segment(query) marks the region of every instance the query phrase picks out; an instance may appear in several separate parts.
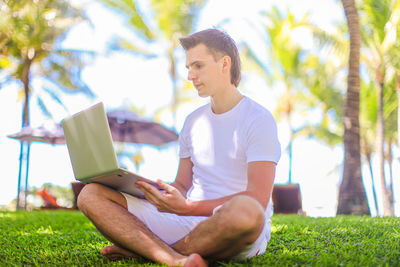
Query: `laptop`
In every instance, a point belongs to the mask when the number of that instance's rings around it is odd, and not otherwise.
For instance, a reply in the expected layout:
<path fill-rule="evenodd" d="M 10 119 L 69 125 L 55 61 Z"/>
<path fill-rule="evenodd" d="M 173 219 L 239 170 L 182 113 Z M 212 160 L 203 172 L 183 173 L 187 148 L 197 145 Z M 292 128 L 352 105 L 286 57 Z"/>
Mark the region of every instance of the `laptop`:
<path fill-rule="evenodd" d="M 101 102 L 93 106 L 69 117 L 64 119 L 62 123 L 67 145 L 74 174 L 76 180 L 86 184 L 91 183 L 97 183 L 105 185 L 119 191 L 139 197 L 144 197 L 144 193 L 133 185 L 138 181 L 144 181 L 158 187 L 154 182 L 129 171 L 119 167 L 112 140 L 111 133 L 108 122 L 103 103 Z"/>

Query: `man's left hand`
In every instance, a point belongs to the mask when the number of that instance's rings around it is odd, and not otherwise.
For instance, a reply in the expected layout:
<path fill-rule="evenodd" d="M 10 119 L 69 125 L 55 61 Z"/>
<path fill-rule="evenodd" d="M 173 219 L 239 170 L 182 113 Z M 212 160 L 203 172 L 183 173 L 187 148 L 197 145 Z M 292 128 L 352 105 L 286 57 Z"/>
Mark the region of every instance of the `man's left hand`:
<path fill-rule="evenodd" d="M 174 187 L 160 180 L 157 180 L 156 184 L 165 191 L 161 191 L 154 186 L 148 183 L 141 181 L 139 181 L 134 185 L 145 194 L 145 198 L 151 203 L 161 212 L 165 212 L 174 213 L 180 215 L 184 215 L 190 212 L 190 202 Z"/>

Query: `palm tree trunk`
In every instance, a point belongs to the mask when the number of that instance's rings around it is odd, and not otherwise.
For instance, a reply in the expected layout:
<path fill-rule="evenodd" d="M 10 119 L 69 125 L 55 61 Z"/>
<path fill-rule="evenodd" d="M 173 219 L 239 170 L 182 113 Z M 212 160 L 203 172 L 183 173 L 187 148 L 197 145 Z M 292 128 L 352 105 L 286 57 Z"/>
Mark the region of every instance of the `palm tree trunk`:
<path fill-rule="evenodd" d="M 371 152 L 367 151 L 369 152 L 366 152 L 366 156 L 368 163 L 371 179 L 372 188 L 374 201 L 374 204 L 376 208 L 376 212 L 378 216 L 379 214 L 378 199 L 377 195 L 376 188 L 374 180 L 373 169 L 371 156 Z"/>
<path fill-rule="evenodd" d="M 398 116 L 397 120 L 398 124 L 397 126 L 398 128 L 397 133 L 398 131 L 398 145 L 400 148 L 400 74 L 397 78 L 397 87 L 396 87 L 398 102 Z"/>
<path fill-rule="evenodd" d="M 289 141 L 287 149 L 288 149 L 289 162 L 288 179 L 288 184 L 292 184 L 292 171 L 293 151 L 294 131 L 292 126 L 291 119 L 292 109 L 292 105 L 291 98 L 292 100 L 291 94 L 290 87 L 291 89 L 291 85 L 290 83 L 286 83 L 285 102 L 284 113 L 286 117 L 287 123 L 289 130 Z M 289 78 L 285 79 L 289 81 Z"/>
<path fill-rule="evenodd" d="M 176 64 L 175 59 L 173 54 L 175 49 L 175 45 L 172 45 L 170 49 L 168 51 L 168 55 L 170 66 L 169 75 L 170 73 L 171 81 L 172 81 L 173 97 L 171 106 L 171 110 L 173 121 L 173 127 L 175 131 L 177 127 L 177 120 L 176 118 L 177 114 L 178 97 L 177 93 L 178 93 L 177 85 Z"/>
<path fill-rule="evenodd" d="M 30 114 L 29 110 L 30 90 L 30 69 L 32 61 L 28 59 L 27 58 L 25 67 L 22 76 L 22 80 L 24 87 L 24 97 L 23 110 L 22 127 L 29 126 L 30 124 Z"/>
<path fill-rule="evenodd" d="M 384 163 L 384 116 L 383 111 L 384 81 L 385 73 L 380 70 L 380 64 L 377 69 L 377 75 L 376 73 L 377 78 L 378 88 L 378 103 L 377 126 L 377 150 L 379 161 L 379 176 L 381 184 L 383 201 L 383 216 L 393 216 L 393 211 L 391 211 L 390 199 L 389 196 L 385 180 Z"/>
<path fill-rule="evenodd" d="M 292 166 L 293 148 L 293 131 L 290 118 L 290 114 L 288 114 L 288 119 L 287 117 L 289 128 L 289 142 L 288 146 L 289 162 L 289 166 L 288 183 L 291 184 L 292 182 Z"/>
<path fill-rule="evenodd" d="M 23 162 L 24 148 L 24 144 L 22 141 L 20 144 L 20 148 L 19 165 L 19 173 L 18 178 L 17 193 L 16 206 L 16 210 L 19 210 L 20 208 L 20 200 L 21 182 L 22 172 Z"/>
<path fill-rule="evenodd" d="M 342 0 L 343 5 L 348 25 L 350 37 L 350 44 L 349 67 L 346 96 L 344 110 L 344 150 L 345 150 L 342 182 L 340 186 L 338 203 L 337 214 L 370 214 L 364 187 L 362 182 L 361 173 L 360 142 L 359 113 L 359 101 L 360 81 L 359 72 L 360 56 L 361 34 L 358 15 L 354 0 Z"/>
<path fill-rule="evenodd" d="M 395 215 L 394 214 L 394 198 L 393 191 L 394 193 L 393 187 L 394 189 L 393 182 L 393 160 L 392 147 L 393 143 L 392 140 L 389 140 L 388 143 L 387 161 L 389 166 L 389 186 L 387 190 L 388 197 L 389 199 L 391 216 Z"/>
<path fill-rule="evenodd" d="M 17 200 L 16 207 L 17 210 L 20 209 L 20 201 L 21 185 L 22 173 L 23 167 L 22 167 L 24 160 L 26 164 L 25 171 L 25 194 L 24 199 L 25 201 L 24 206 L 26 209 L 27 187 L 28 185 L 29 155 L 30 144 L 21 141 L 20 144 L 19 167 Z M 22 117 L 22 127 L 29 126 L 30 124 L 29 99 L 30 101 L 30 69 L 33 59 L 26 59 L 26 64 L 25 64 L 21 79 L 23 83 L 24 89 L 24 99 Z M 26 149 L 26 155 L 25 152 L 25 145 L 27 146 Z"/>

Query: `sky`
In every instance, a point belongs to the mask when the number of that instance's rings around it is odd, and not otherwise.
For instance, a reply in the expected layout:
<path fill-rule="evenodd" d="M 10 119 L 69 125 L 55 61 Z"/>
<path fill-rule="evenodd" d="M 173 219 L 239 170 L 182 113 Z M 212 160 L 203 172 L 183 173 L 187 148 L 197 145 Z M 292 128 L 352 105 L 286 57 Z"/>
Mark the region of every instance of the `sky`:
<path fill-rule="evenodd" d="M 168 62 L 164 58 L 148 59 L 123 53 L 110 53 L 106 51 L 106 45 L 112 35 L 117 33 L 128 36 L 128 32 L 123 26 L 122 18 L 112 13 L 94 1 L 86 1 L 85 8 L 93 26 L 84 23 L 74 27 L 64 42 L 63 47 L 95 51 L 99 55 L 84 70 L 83 79 L 96 94 L 96 98 L 91 100 L 79 95 L 67 95 L 62 99 L 68 108 L 68 112 L 54 105 L 54 120 L 59 123 L 63 118 L 100 101 L 104 103 L 107 110 L 132 106 L 144 110 L 144 116 L 151 118 L 155 111 L 169 104 L 172 98 L 171 83 L 168 74 Z M 218 25 L 226 18 L 231 18 L 231 22 L 223 27 L 238 43 L 244 40 L 249 40 L 253 47 L 260 51 L 260 56 L 265 58 L 262 41 L 257 28 L 249 27 L 248 21 L 259 17 L 259 12 L 275 4 L 282 10 L 288 9 L 299 18 L 308 12 L 312 22 L 327 30 L 332 30 L 332 21 L 344 20 L 342 6 L 335 0 L 317 1 L 310 0 L 298 1 L 293 0 L 267 1 L 250 0 L 246 1 L 224 0 L 209 0 L 198 22 L 196 30 L 206 29 Z M 303 209 L 309 216 L 334 216 L 336 211 L 336 202 L 341 173 L 341 163 L 343 159 L 343 150 L 339 147 L 331 148 L 315 140 L 302 138 L 295 141 L 293 147 L 293 168 L 292 172 L 293 182 L 299 183 L 301 188 Z M 0 183 L 0 205 L 8 204 L 16 196 L 18 172 L 19 142 L 5 136 L 20 131 L 22 104 L 17 101 L 18 95 L 16 85 L 0 90 L 0 158 L 2 173 Z M 44 183 L 51 183 L 68 187 L 74 178 L 66 146 L 33 143 L 31 147 L 29 178 L 29 185 L 39 187 Z M 131 170 L 151 179 L 162 179 L 169 182 L 175 178 L 178 161 L 176 143 L 159 149 L 151 146 L 141 146 L 145 162 L 137 169 L 129 162 L 124 163 Z M 245 84 L 242 84 L 242 92 L 273 112 L 276 105 L 276 99 L 280 92 L 280 88 L 269 88 L 261 78 L 250 73 L 245 75 Z M 197 107 L 208 101 L 203 99 L 192 104 L 186 104 L 177 111 L 177 131 L 181 128 L 185 117 Z M 276 183 L 286 183 L 288 174 L 288 157 L 284 152 L 277 168 Z M 285 123 L 278 123 L 278 134 L 283 150 L 286 146 L 288 141 L 288 132 Z M 43 124 L 44 119 L 39 110 L 31 105 L 31 125 L 36 126 Z M 363 169 L 367 192 L 371 196 L 370 178 L 367 170 Z M 172 127 L 172 118 L 167 114 L 161 117 L 162 123 L 168 127 Z M 312 46 L 312 41 L 306 34 L 298 39 L 306 46 Z M 181 60 L 179 70 L 185 75 L 184 61 Z M 400 174 L 400 168 L 397 163 L 394 171 Z M 41 82 L 37 82 L 33 85 L 39 88 Z"/>

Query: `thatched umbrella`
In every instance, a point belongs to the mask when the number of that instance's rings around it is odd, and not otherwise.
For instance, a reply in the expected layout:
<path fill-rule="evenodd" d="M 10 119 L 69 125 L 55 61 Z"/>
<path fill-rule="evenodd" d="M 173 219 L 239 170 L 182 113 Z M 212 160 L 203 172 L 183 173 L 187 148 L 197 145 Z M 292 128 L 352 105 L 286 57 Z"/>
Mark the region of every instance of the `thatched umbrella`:
<path fill-rule="evenodd" d="M 178 140 L 178 135 L 173 131 L 158 123 L 146 120 L 140 117 L 135 113 L 131 111 L 127 110 L 115 110 L 107 113 L 107 116 L 113 140 L 119 142 L 123 142 L 145 144 L 149 144 L 157 146 L 161 146 L 170 142 Z"/>
<path fill-rule="evenodd" d="M 65 139 L 63 131 L 60 125 L 54 122 L 47 122 L 47 123 L 37 128 L 33 128 L 29 126 L 23 127 L 20 132 L 13 134 L 7 136 L 10 138 L 20 140 L 21 143 L 26 143 L 27 145 L 26 155 L 23 150 L 23 146 L 21 146 L 20 160 L 18 180 L 17 207 L 18 210 L 20 207 L 20 201 L 21 183 L 22 171 L 23 159 L 27 160 L 26 161 L 25 174 L 25 184 L 24 205 L 24 209 L 26 209 L 27 203 L 28 178 L 29 168 L 30 145 L 32 142 L 36 142 L 54 144 L 65 144 Z"/>
<path fill-rule="evenodd" d="M 160 124 L 142 119 L 134 112 L 127 110 L 116 110 L 107 113 L 108 120 L 113 140 L 117 142 L 148 144 L 157 146 L 161 146 L 178 139 L 178 135 L 172 130 L 168 129 Z M 19 210 L 20 200 L 22 169 L 22 160 L 25 156 L 26 161 L 25 176 L 25 196 L 24 207 L 26 210 L 26 202 L 28 183 L 29 157 L 30 151 L 30 144 L 33 142 L 37 142 L 53 144 L 64 144 L 66 143 L 62 127 L 56 123 L 48 123 L 37 128 L 33 128 L 29 126 L 22 128 L 20 132 L 13 134 L 7 136 L 10 138 L 17 139 L 24 143 L 27 143 L 27 150 L 25 155 L 21 149 L 21 157 L 19 169 L 17 203 L 17 208 Z"/>

